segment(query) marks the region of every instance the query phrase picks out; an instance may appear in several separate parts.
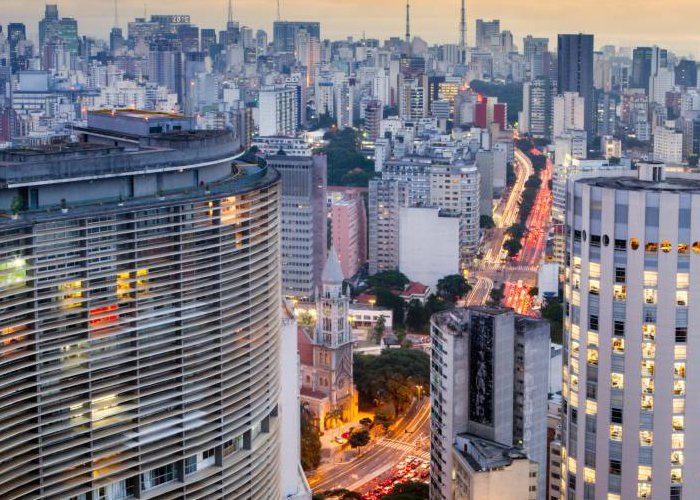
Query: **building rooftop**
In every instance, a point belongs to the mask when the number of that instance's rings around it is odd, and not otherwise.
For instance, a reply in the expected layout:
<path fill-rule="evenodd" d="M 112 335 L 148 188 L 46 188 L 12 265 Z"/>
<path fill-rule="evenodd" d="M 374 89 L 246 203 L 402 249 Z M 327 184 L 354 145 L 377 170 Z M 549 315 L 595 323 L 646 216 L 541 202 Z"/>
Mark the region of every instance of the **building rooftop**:
<path fill-rule="evenodd" d="M 180 119 L 185 118 L 185 115 L 166 112 L 141 110 L 135 109 L 116 109 L 114 110 L 100 110 L 90 111 L 90 114 L 101 115 L 131 119 L 147 121 L 161 119 L 165 119 L 169 120 L 174 119 Z"/>
<path fill-rule="evenodd" d="M 457 434 L 455 442 L 454 448 L 469 464 L 474 470 L 479 472 L 492 470 L 508 466 L 515 460 L 523 459 L 527 459 L 527 456 L 522 449 L 505 445 L 467 433 Z"/>
<path fill-rule="evenodd" d="M 686 177 L 668 177 L 662 181 L 653 181 L 641 180 L 635 177 L 598 177 L 586 178 L 578 180 L 579 183 L 597 187 L 630 191 L 649 191 L 682 193 L 700 193 L 700 175 L 696 174 L 692 174 Z"/>
<path fill-rule="evenodd" d="M 513 314 L 513 310 L 507 307 L 498 305 L 500 306 L 473 306 L 456 308 L 438 313 L 433 316 L 434 320 L 438 325 L 447 327 L 454 331 L 463 332 L 463 326 L 469 322 L 470 318 L 470 311 L 486 315 L 496 316 L 506 314 Z"/>

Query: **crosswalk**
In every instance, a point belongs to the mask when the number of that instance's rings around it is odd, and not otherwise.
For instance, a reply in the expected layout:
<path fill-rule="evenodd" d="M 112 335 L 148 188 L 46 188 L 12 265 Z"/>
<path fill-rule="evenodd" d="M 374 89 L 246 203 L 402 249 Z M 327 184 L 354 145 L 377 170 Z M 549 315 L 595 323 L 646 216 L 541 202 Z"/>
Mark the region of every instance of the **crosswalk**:
<path fill-rule="evenodd" d="M 415 444 L 397 440 L 385 438 L 377 442 L 377 446 L 381 446 L 385 448 L 389 448 L 398 450 L 403 451 L 421 459 L 426 460 L 430 460 L 430 456 L 429 451 L 419 450 Z"/>

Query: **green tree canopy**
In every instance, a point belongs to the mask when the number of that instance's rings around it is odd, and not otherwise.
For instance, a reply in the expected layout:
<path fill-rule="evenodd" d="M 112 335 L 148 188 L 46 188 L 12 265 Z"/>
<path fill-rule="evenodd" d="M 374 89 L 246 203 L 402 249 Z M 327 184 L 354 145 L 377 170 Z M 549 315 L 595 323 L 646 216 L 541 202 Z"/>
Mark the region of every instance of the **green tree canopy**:
<path fill-rule="evenodd" d="M 422 482 L 408 482 L 404 483 L 400 483 L 395 485 L 392 490 L 384 499 L 395 500 L 427 500 L 429 497 L 429 485 Z"/>
<path fill-rule="evenodd" d="M 307 471 L 317 468 L 321 462 L 321 448 L 320 435 L 318 430 L 314 425 L 314 417 L 308 406 L 305 402 L 300 408 L 301 416 L 300 420 L 301 440 L 301 464 L 303 469 Z"/>
<path fill-rule="evenodd" d="M 446 276 L 440 279 L 437 284 L 437 290 L 439 295 L 453 303 L 456 302 L 458 298 L 467 294 L 471 289 L 471 287 L 466 280 L 461 274 L 455 274 Z"/>
<path fill-rule="evenodd" d="M 374 288 L 386 288 L 403 289 L 409 282 L 408 277 L 402 273 L 396 270 L 388 270 L 380 272 L 368 277 L 367 281 L 370 286 Z"/>
<path fill-rule="evenodd" d="M 379 356 L 356 354 L 354 358 L 354 377 L 359 395 L 364 404 L 373 405 L 377 403 L 393 403 L 398 413 L 407 406 L 416 391 L 416 386 L 422 386 L 424 391 L 429 390 L 430 364 L 430 356 L 423 351 L 410 349 L 385 349 Z"/>
<path fill-rule="evenodd" d="M 352 448 L 360 448 L 366 446 L 370 441 L 370 435 L 368 429 L 361 429 L 351 433 L 348 440 Z"/>

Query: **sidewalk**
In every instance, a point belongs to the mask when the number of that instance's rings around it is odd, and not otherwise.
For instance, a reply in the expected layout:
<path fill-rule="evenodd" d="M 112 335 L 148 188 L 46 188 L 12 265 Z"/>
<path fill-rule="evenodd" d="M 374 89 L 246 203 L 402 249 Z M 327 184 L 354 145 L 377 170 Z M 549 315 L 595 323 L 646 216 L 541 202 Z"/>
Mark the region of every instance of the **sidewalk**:
<path fill-rule="evenodd" d="M 321 451 L 323 463 L 335 463 L 348 461 L 342 459 L 342 451 L 352 449 L 347 445 L 341 445 L 335 439 L 345 433 L 350 431 L 350 428 L 358 429 L 363 427 L 359 420 L 365 418 L 369 418 L 373 420 L 374 416 L 373 412 L 359 411 L 356 419 L 350 422 L 348 422 L 337 428 L 323 431 L 323 435 L 320 436 L 321 446 Z"/>

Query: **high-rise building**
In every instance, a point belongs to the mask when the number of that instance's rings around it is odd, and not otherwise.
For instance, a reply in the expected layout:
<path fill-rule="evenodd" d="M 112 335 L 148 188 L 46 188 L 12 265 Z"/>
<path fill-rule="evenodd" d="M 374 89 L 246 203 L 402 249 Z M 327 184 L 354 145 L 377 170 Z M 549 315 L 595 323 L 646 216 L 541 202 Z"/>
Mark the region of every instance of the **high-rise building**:
<path fill-rule="evenodd" d="M 593 82 L 593 51 L 594 39 L 593 35 L 580 34 L 558 34 L 558 84 L 557 89 L 558 93 L 571 92 L 577 92 L 584 100 L 585 129 L 591 137 L 595 134 L 595 121 L 594 117 L 595 101 Z"/>
<path fill-rule="evenodd" d="M 537 38 L 529 35 L 523 39 L 523 52 L 529 71 L 530 80 L 548 76 L 550 63 L 550 55 L 548 47 L 549 43 L 549 38 Z"/>
<path fill-rule="evenodd" d="M 275 87 L 268 87 L 261 89 L 259 93 L 258 110 L 258 127 L 260 136 L 286 136 L 291 137 L 295 135 L 297 131 L 297 119 L 298 97 L 295 87 L 277 86 Z"/>
<path fill-rule="evenodd" d="M 565 290 L 565 325 L 562 394 L 564 398 L 561 489 L 567 499 L 602 498 L 693 498 L 700 487 L 700 449 L 693 445 L 700 439 L 700 416 L 693 397 L 700 384 L 700 375 L 695 370 L 700 324 L 698 286 L 700 247 L 696 233 L 700 216 L 700 180 L 696 174 L 666 173 L 662 163 L 638 164 L 638 170 L 626 176 L 585 178 L 568 184 L 567 231 L 567 264 Z"/>
<path fill-rule="evenodd" d="M 504 497 L 511 499 L 544 498 L 547 462 L 547 398 L 549 374 L 549 324 L 545 321 L 516 315 L 509 308 L 480 306 L 448 311 L 434 315 L 431 321 L 432 364 L 431 369 L 431 499 L 459 499 L 478 500 L 498 497 L 462 493 L 457 475 L 473 476 L 471 482 L 476 484 L 476 477 L 492 476 L 487 481 L 498 481 L 497 466 L 477 459 L 480 450 L 471 448 L 476 441 L 491 449 L 509 449 L 512 460 L 528 457 L 536 466 L 525 465 L 526 475 L 516 474 L 520 479 L 515 491 Z M 471 469 L 459 466 L 460 457 L 471 463 Z M 486 455 L 503 460 L 508 455 L 500 452 Z M 504 471 L 512 471 L 510 463 L 503 463 Z M 499 478 L 504 481 L 511 474 L 504 472 Z"/>
<path fill-rule="evenodd" d="M 276 52 L 294 52 L 296 44 L 296 39 L 300 30 L 304 30 L 309 36 L 317 40 L 321 40 L 320 22 L 302 22 L 280 21 L 273 22 L 273 47 Z"/>
<path fill-rule="evenodd" d="M 638 47 L 633 50 L 633 57 L 632 72 L 630 78 L 630 87 L 644 89 L 648 96 L 649 94 L 650 78 L 658 73 L 659 68 L 666 68 L 668 65 L 668 51 L 655 46 L 653 47 Z"/>
<path fill-rule="evenodd" d="M 523 109 L 520 130 L 530 134 L 533 138 L 546 139 L 552 137 L 553 115 L 553 103 L 555 88 L 555 84 L 551 79 L 543 77 L 538 77 L 529 82 L 525 82 L 523 86 Z"/>
<path fill-rule="evenodd" d="M 285 296 L 303 300 L 312 300 L 321 286 L 321 277 L 326 260 L 327 250 L 327 216 L 326 212 L 327 194 L 327 159 L 325 155 L 295 156 L 280 154 L 267 157 L 267 164 L 279 171 L 282 177 L 282 208 L 281 212 L 282 238 L 282 289 Z"/>
<path fill-rule="evenodd" d="M 675 121 L 667 121 L 665 125 L 660 127 L 656 127 L 653 137 L 653 160 L 671 164 L 680 164 L 683 160 L 683 133 L 676 130 Z"/>
<path fill-rule="evenodd" d="M 379 138 L 380 130 L 380 124 L 383 117 L 383 106 L 381 101 L 376 99 L 367 100 L 363 105 L 364 119 L 363 130 L 367 135 L 365 139 L 370 142 L 374 142 Z"/>
<path fill-rule="evenodd" d="M 13 73 L 17 73 L 18 71 L 28 69 L 28 63 L 27 58 L 22 51 L 21 45 L 27 41 L 26 26 L 22 23 L 9 23 L 8 25 L 7 36 L 10 47 L 10 54 L 11 68 Z"/>
<path fill-rule="evenodd" d="M 17 218 L 3 217 L 0 229 L 4 241 L 0 259 L 0 289 L 3 294 L 0 357 L 3 398 L 0 406 L 1 490 L 3 499 L 96 498 L 111 499 L 137 497 L 280 498 L 279 416 L 280 358 L 280 175 L 271 168 L 233 166 L 239 143 L 228 131 L 193 131 L 191 120 L 174 114 L 129 112 L 90 112 L 87 128 L 74 129 L 78 142 L 27 149 L 8 149 L 0 153 L 3 165 L 2 211 L 18 213 Z"/>
<path fill-rule="evenodd" d="M 367 260 L 367 216 L 365 204 L 362 196 L 359 191 L 348 189 L 341 191 L 335 191 L 330 194 L 332 200 L 330 213 L 331 223 L 331 235 L 332 245 L 337 251 L 345 280 L 352 278 Z"/>
<path fill-rule="evenodd" d="M 476 19 L 476 26 L 475 34 L 476 38 L 476 48 L 484 50 L 489 50 L 500 45 L 500 36 L 501 32 L 500 27 L 500 20 L 496 19 L 497 20 L 488 21 L 481 19 Z"/>
<path fill-rule="evenodd" d="M 698 85 L 698 65 L 696 61 L 687 59 L 683 59 L 675 66 L 675 84 L 681 87 L 688 88 L 696 88 Z"/>
<path fill-rule="evenodd" d="M 576 92 L 565 92 L 554 97 L 553 102 L 553 115 L 552 136 L 556 137 L 570 130 L 585 130 L 586 119 L 586 106 L 585 99 Z"/>
<path fill-rule="evenodd" d="M 402 189 L 400 181 L 392 180 L 372 179 L 369 183 L 369 201 L 368 205 L 369 221 L 368 253 L 369 263 L 369 275 L 383 271 L 397 269 L 399 264 L 399 215 L 401 204 L 401 193 Z"/>

